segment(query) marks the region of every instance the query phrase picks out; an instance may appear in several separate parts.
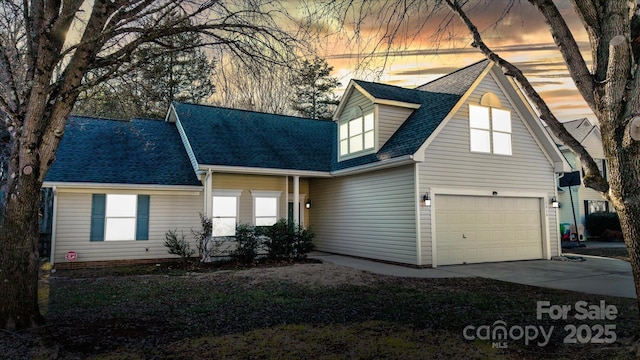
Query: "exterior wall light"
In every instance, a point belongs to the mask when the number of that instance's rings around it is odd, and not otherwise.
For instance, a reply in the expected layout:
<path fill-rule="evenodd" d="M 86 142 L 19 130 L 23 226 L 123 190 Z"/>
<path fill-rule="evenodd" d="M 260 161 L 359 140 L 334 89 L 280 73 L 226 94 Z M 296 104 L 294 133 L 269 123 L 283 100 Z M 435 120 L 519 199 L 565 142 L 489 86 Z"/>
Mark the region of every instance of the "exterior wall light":
<path fill-rule="evenodd" d="M 425 193 L 425 195 L 423 197 L 424 205 L 427 206 L 431 206 L 431 200 L 429 194 L 430 193 Z"/>
<path fill-rule="evenodd" d="M 307 200 L 306 204 L 305 202 L 305 207 L 306 209 L 310 209 L 311 208 L 311 204 L 312 204 L 311 200 Z"/>
<path fill-rule="evenodd" d="M 556 196 L 552 197 L 551 202 L 553 208 L 560 208 L 560 204 L 556 197 L 554 197 Z"/>

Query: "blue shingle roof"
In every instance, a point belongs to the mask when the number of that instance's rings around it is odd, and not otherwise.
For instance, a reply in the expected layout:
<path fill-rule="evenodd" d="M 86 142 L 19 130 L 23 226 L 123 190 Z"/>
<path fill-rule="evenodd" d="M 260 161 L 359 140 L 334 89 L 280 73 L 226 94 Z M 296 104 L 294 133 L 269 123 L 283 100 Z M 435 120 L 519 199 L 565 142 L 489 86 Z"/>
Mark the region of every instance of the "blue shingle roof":
<path fill-rule="evenodd" d="M 125 121 L 75 116 L 71 116 L 67 122 L 65 133 L 57 151 L 56 159 L 46 177 L 45 182 L 69 182 L 160 185 L 186 185 L 201 186 L 201 183 L 196 176 L 181 141 L 175 124 L 165 122 L 160 120 L 140 119 Z"/>
<path fill-rule="evenodd" d="M 386 159 L 415 154 L 422 145 L 449 113 L 489 64 L 488 59 L 473 64 L 414 89 L 410 89 L 389 85 L 354 80 L 358 85 L 377 99 L 392 100 L 420 104 L 420 108 L 414 111 L 376 154 L 372 154 L 357 158 L 339 162 L 334 161 L 333 169 L 337 170 L 370 163 Z"/>
<path fill-rule="evenodd" d="M 175 102 L 173 106 L 187 137 L 198 164 L 243 167 L 329 172 L 414 154 L 445 118 L 489 64 L 486 59 L 414 89 L 354 80 L 366 92 L 378 99 L 420 104 L 420 108 L 414 111 L 377 153 L 337 162 L 337 124 L 332 122 L 218 107 Z M 194 172 L 175 124 L 159 120 L 139 119 L 124 121 L 72 116 L 68 121 L 63 139 L 57 152 L 57 158 L 44 181 L 51 182 L 70 182 L 171 185 L 201 185 Z"/>
<path fill-rule="evenodd" d="M 332 150 L 335 146 L 336 126 L 333 122 L 225 108 L 184 103 L 174 103 L 173 105 L 199 164 L 208 165 L 251 167 L 313 171 L 330 171 Z"/>

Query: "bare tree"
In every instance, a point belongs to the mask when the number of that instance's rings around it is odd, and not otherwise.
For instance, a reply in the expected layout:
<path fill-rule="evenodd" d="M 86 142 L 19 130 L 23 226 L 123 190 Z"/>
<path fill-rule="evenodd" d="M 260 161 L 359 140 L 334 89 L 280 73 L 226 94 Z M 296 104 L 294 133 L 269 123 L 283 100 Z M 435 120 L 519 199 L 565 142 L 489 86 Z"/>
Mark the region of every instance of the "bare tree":
<path fill-rule="evenodd" d="M 12 1 L 6 0 L 0 4 L 0 109 L 7 116 L 0 126 L 9 133 L 7 179 L 2 189 L 5 193 L 3 218 L 0 224 L 0 329 L 27 328 L 43 322 L 37 302 L 38 266 L 38 212 L 41 186 L 54 159 L 57 147 L 64 133 L 66 120 L 80 92 L 116 76 L 132 72 L 143 59 L 134 56 L 144 44 L 163 46 L 163 40 L 177 34 L 188 33 L 200 34 L 204 39 L 201 45 L 222 49 L 247 64 L 286 64 L 298 47 L 293 28 L 283 29 L 282 25 L 288 18 L 285 8 L 270 0 L 207 1 L 171 0 L 110 0 Z M 101 73 L 98 77 L 86 78 L 88 72 Z"/>
<path fill-rule="evenodd" d="M 548 0 L 528 0 L 543 17 L 579 92 L 599 121 L 609 177 L 608 181 L 602 177 L 592 157 L 582 145 L 567 132 L 528 80 L 518 68 L 491 49 L 483 39 L 482 33 L 471 19 L 470 13 L 481 18 L 495 2 L 458 0 L 409 1 L 387 0 L 373 4 L 366 2 L 350 2 L 345 5 L 332 1 L 328 3 L 329 10 L 336 12 L 343 21 L 353 20 L 349 26 L 356 34 L 374 23 L 385 24 L 373 33 L 377 36 L 367 43 L 370 56 L 388 56 L 400 38 L 416 39 L 432 35 L 419 32 L 427 25 L 427 19 L 438 24 L 432 28 L 441 38 L 456 31 L 457 19 L 463 23 L 473 40 L 472 45 L 516 81 L 533 103 L 554 134 L 579 158 L 584 171 L 583 184 L 599 192 L 603 198 L 612 203 L 619 216 L 626 245 L 629 251 L 636 289 L 640 289 L 640 169 L 640 89 L 640 8 L 635 1 L 587 0 L 570 0 L 574 12 L 581 20 L 591 45 L 591 70 L 583 58 L 575 37 L 554 1 Z M 503 1 L 504 8 L 502 15 L 507 14 L 518 0 Z"/>
<path fill-rule="evenodd" d="M 267 71 L 257 71 L 247 64 L 219 55 L 215 56 L 221 59 L 213 77 L 213 82 L 216 86 L 217 90 L 210 100 L 214 105 L 239 109 L 285 115 L 294 115 L 295 111 L 291 108 L 291 87 L 290 83 L 291 69 L 297 61 L 293 61 L 285 66 L 273 66 Z"/>
<path fill-rule="evenodd" d="M 122 76 L 110 79 L 85 90 L 78 97 L 73 109 L 73 114 L 130 119 L 136 117 L 163 118 L 172 101 L 203 102 L 215 92 L 215 85 L 211 82 L 216 63 L 206 55 L 205 49 L 199 46 L 203 40 L 201 35 L 196 33 L 182 33 L 167 38 L 162 41 L 141 46 L 134 56 L 138 65 L 136 69 Z M 85 76 L 85 81 L 90 81 L 94 78 L 103 76 L 104 70 L 97 70 Z M 163 21 L 174 21 L 170 18 Z"/>

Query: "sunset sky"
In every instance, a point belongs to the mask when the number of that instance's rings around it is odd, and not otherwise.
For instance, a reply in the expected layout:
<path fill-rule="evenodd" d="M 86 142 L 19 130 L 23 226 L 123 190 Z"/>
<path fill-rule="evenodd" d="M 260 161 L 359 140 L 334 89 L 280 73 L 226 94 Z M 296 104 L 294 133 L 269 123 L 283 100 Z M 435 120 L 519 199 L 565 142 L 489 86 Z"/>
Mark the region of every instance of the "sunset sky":
<path fill-rule="evenodd" d="M 405 21 L 404 28 L 396 38 L 392 50 L 396 50 L 391 57 L 374 57 L 363 65 L 362 53 L 346 35 L 350 28 L 343 32 L 343 36 L 329 35 L 323 48 L 325 57 L 334 70 L 332 75 L 339 78 L 344 88 L 351 78 L 355 78 L 407 87 L 414 87 L 485 58 L 478 51 L 470 46 L 471 39 L 467 30 L 456 20 L 449 26 L 438 44 L 433 36 L 447 13 L 442 13 L 427 19 L 427 10 Z M 533 6 L 526 2 L 519 3 L 504 17 L 505 0 L 483 2 L 471 10 L 470 15 L 482 32 L 485 42 L 499 54 L 519 67 L 525 74 L 561 121 L 585 117 L 595 120 L 594 116 L 577 92 L 556 46 L 542 17 Z M 590 65 L 590 59 L 588 39 L 582 25 L 567 0 L 555 2 L 561 10 L 581 47 L 586 60 Z M 370 44 L 381 38 L 385 14 L 378 14 L 361 24 L 361 43 Z M 413 33 L 418 32 L 411 42 L 403 41 Z M 497 25 L 492 25 L 501 17 Z"/>

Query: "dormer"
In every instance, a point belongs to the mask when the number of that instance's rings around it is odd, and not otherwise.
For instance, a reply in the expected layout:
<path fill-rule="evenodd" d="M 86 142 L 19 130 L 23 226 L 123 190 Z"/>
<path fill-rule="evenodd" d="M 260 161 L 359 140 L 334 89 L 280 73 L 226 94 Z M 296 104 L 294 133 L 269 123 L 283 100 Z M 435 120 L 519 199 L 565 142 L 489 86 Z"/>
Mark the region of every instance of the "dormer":
<path fill-rule="evenodd" d="M 414 111 L 421 106 L 412 93 L 416 91 L 388 85 L 352 80 L 347 89 L 334 116 L 334 120 L 338 125 L 337 143 L 338 160 L 341 161 L 378 152 Z"/>

